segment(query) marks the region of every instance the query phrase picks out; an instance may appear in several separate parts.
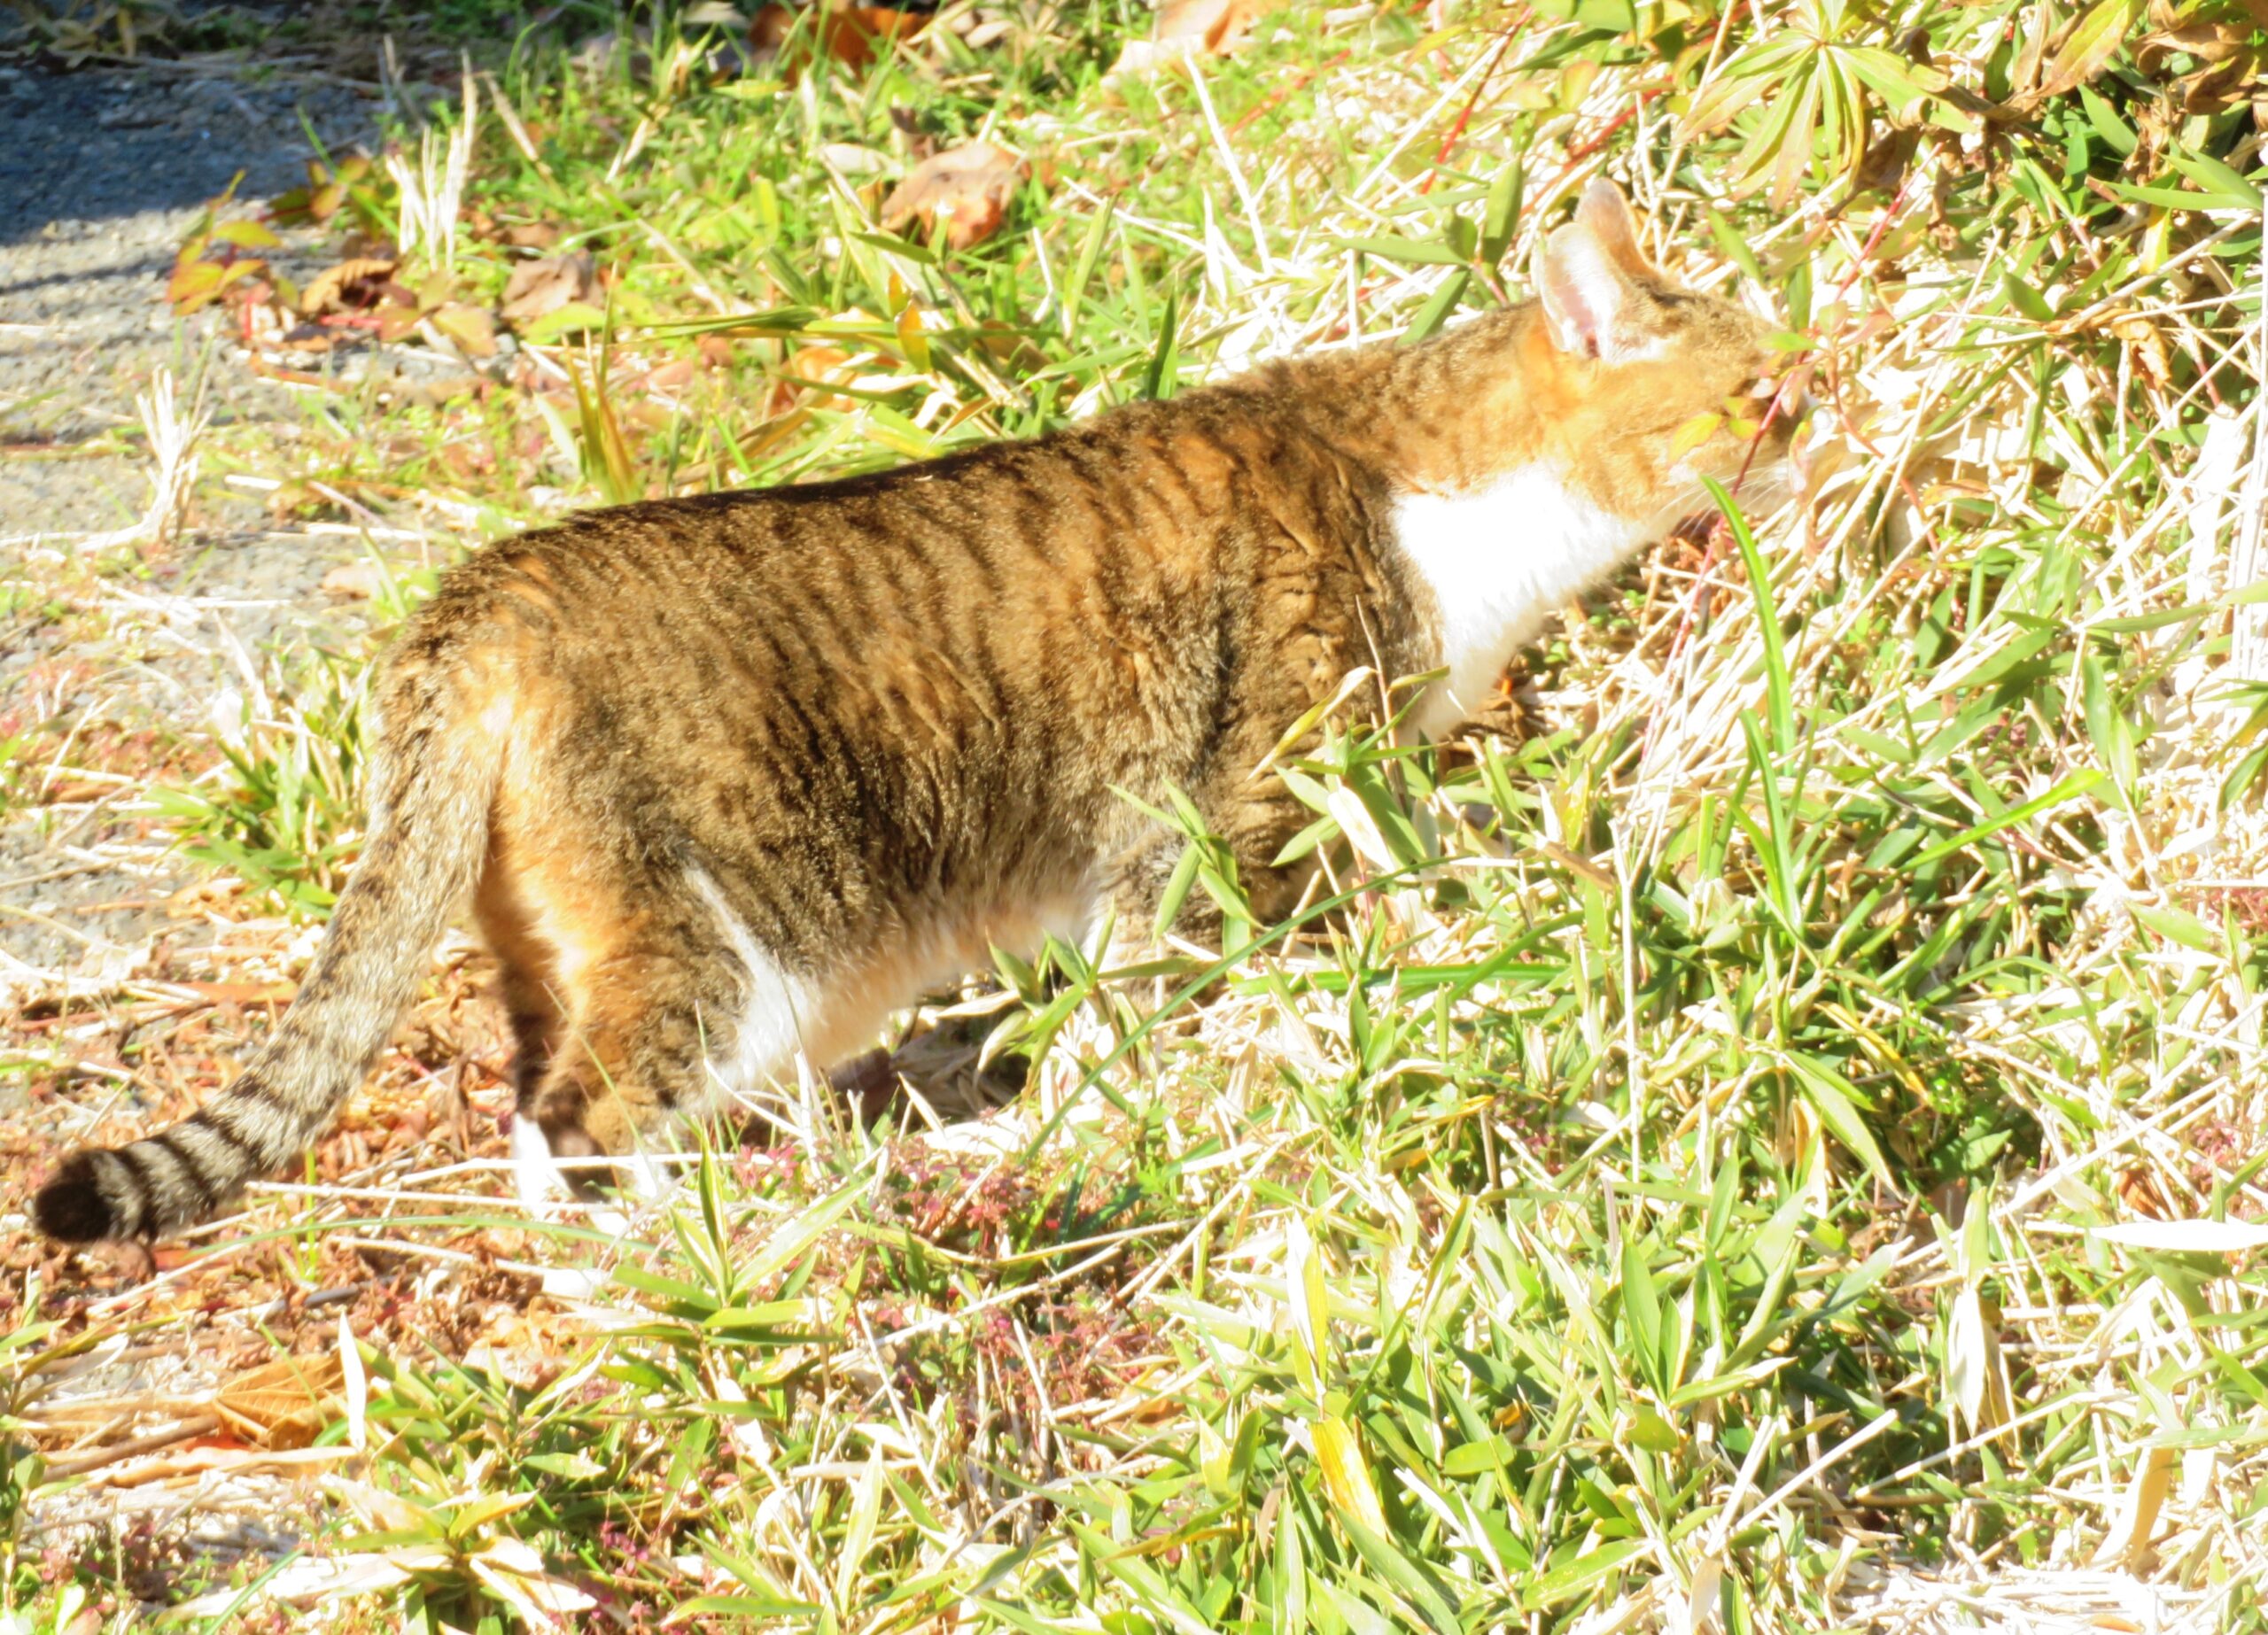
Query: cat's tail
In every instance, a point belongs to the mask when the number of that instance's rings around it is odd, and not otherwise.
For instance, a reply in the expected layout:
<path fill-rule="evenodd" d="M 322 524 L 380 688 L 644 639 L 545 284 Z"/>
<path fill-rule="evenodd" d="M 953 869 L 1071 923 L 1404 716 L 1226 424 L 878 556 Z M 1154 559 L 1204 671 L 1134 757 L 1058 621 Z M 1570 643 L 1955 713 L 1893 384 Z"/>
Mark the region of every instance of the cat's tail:
<path fill-rule="evenodd" d="M 61 1240 L 151 1239 L 178 1232 L 215 1215 L 248 1182 L 276 1172 L 322 1131 L 369 1069 L 410 999 L 456 900 L 471 883 L 486 853 L 491 807 L 503 757 L 510 701 L 462 660 L 444 632 L 413 625 L 383 664 L 373 694 L 377 716 L 368 841 L 294 1003 L 242 1075 L 197 1113 L 150 1137 L 120 1148 L 74 1152 L 35 1197 L 32 1215 L 42 1232 Z"/>

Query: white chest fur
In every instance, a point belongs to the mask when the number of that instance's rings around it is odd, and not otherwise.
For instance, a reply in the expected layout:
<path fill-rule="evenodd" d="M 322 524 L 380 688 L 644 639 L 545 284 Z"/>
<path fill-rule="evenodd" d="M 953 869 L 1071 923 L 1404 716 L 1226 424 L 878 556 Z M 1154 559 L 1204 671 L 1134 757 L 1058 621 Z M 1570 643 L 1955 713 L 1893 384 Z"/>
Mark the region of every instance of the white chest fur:
<path fill-rule="evenodd" d="M 1399 545 L 1435 596 L 1441 617 L 1439 663 L 1449 674 L 1432 688 L 1414 717 L 1420 730 L 1435 734 L 1467 718 L 1483 704 L 1512 653 L 1537 633 L 1547 616 L 1604 577 L 1638 549 L 1654 531 L 1651 519 L 1630 520 L 1604 510 L 1541 465 L 1517 469 L 1482 490 L 1457 495 L 1415 493 L 1397 500 L 1392 516 Z"/>

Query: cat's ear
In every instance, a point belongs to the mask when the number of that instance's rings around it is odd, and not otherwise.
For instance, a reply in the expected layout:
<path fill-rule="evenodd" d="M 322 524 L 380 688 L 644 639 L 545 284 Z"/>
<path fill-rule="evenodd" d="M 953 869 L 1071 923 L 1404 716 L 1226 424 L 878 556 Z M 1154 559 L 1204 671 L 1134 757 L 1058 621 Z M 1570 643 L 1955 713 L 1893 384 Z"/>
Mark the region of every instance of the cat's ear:
<path fill-rule="evenodd" d="M 1577 357 L 1612 359 L 1633 348 L 1638 337 L 1630 333 L 1630 322 L 1640 293 L 1599 234 L 1579 216 L 1575 222 L 1554 229 L 1536 252 L 1533 278 L 1552 337 L 1559 349 Z"/>
<path fill-rule="evenodd" d="M 1625 196 L 1612 182 L 1600 175 L 1588 184 L 1579 200 L 1574 215 L 1575 223 L 1588 230 L 1619 267 L 1633 275 L 1644 276 L 1654 271 L 1639 245 L 1636 220 Z"/>

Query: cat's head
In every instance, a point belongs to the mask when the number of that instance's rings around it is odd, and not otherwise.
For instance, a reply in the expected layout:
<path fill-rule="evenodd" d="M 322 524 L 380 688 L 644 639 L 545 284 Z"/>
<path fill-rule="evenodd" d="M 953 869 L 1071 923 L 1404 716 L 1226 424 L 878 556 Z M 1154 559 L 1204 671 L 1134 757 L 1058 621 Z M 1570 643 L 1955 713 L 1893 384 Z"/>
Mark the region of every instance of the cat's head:
<path fill-rule="evenodd" d="M 1548 344 L 1557 461 L 1594 500 L 1622 515 L 1654 519 L 1666 528 L 1682 517 L 1713 508 L 1701 479 L 1711 478 L 1731 489 L 1751 515 L 1782 500 L 1794 483 L 1790 448 L 1801 410 L 1794 386 L 1775 374 L 1783 356 L 1767 345 L 1771 326 L 1728 299 L 1681 288 L 1652 266 L 1642 252 L 1630 207 L 1612 183 L 1599 178 L 1587 186 L 1572 221 L 1552 231 L 1535 253 L 1534 281 Z"/>

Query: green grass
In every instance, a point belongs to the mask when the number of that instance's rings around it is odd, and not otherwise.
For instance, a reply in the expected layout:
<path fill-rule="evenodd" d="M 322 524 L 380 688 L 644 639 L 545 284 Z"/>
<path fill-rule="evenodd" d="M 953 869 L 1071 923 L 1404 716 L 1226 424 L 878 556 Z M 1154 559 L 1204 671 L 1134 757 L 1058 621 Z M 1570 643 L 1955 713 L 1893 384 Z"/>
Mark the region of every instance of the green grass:
<path fill-rule="evenodd" d="M 1294 10 L 1200 77 L 1105 81 L 1120 46 L 1146 26 L 1133 6 L 1009 7 L 980 47 L 936 29 L 864 70 L 709 83 L 664 19 L 654 50 L 594 81 L 540 40 L 503 81 L 529 149 L 483 103 L 468 210 L 561 229 L 611 270 L 607 311 L 545 349 L 549 391 L 404 407 L 368 384 L 314 406 L 287 446 L 233 452 L 270 474 L 439 508 L 473 533 L 557 505 L 751 485 L 895 465 L 1343 337 L 1418 333 L 1517 291 L 1526 252 L 1595 161 L 1643 179 L 1672 258 L 1775 304 L 1841 426 L 1810 518 L 1738 516 L 1705 549 L 1673 550 L 1531 659 L 1525 735 L 1428 748 L 1365 723 L 1358 708 L 1282 769 L 1342 910 L 1284 934 L 1252 923 L 1201 835 L 1188 887 L 1231 908 L 1232 951 L 1104 978 L 1079 949 L 1020 969 L 1000 1044 L 1033 1058 L 994 1145 L 792 1096 L 797 1137 L 773 1154 L 711 1159 L 649 1232 L 599 1251 L 562 1236 L 546 1253 L 610 1269 L 613 1317 L 521 1382 L 362 1336 L 370 1460 L 339 1490 L 339 1551 L 403 1564 L 411 1576 L 370 1614 L 389 1628 L 532 1622 L 587 1594 L 617 1622 L 874 1631 L 1852 1627 L 1931 1585 L 2007 1618 L 2116 1570 L 2205 1628 L 2259 1629 L 2268 1531 L 2268 1289 L 2258 1251 L 2184 1224 L 2140 1244 L 2097 1235 L 2137 1221 L 2259 1223 L 2267 840 L 2253 794 L 2264 644 L 2190 475 L 2232 437 L 2231 421 L 2256 403 L 2263 346 L 2257 143 L 2212 62 L 2141 40 L 2118 5 Z M 353 821 L 351 680 L 330 668 L 178 811 L 207 855 L 318 913 Z M 887 175 L 910 128 L 1007 143 L 1037 171 L 1004 232 L 949 256 L 880 232 L 870 149 Z M 493 304 L 511 257 L 467 231 L 433 304 Z M 2262 32 L 2200 5 L 2246 71 Z M 2233 492 L 2264 469 L 2234 423 Z M 702 367 L 660 391 L 641 383 L 680 360 Z"/>
<path fill-rule="evenodd" d="M 260 718 L 260 701 L 237 700 L 237 719 L 221 725 L 223 763 L 205 783 L 154 789 L 152 803 L 179 835 L 185 856 L 234 874 L 255 900 L 288 912 L 326 918 L 360 843 L 364 682 L 361 665 L 348 665 L 331 655 L 304 655 L 276 719 Z"/>

